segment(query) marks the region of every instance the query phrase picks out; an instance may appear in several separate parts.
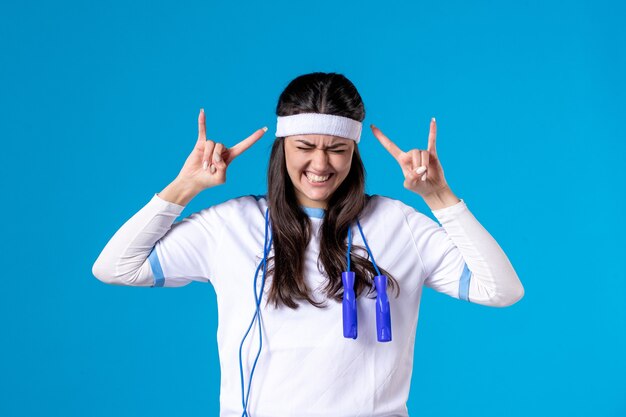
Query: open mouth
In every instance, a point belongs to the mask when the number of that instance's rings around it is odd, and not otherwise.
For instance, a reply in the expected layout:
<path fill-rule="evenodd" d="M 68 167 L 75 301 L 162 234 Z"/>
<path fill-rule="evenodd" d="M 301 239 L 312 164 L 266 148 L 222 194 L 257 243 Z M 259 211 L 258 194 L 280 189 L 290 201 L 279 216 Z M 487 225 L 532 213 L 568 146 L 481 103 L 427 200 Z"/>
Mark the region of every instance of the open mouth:
<path fill-rule="evenodd" d="M 313 184 L 323 184 L 327 182 L 334 174 L 328 174 L 323 176 L 319 176 L 309 172 L 305 171 L 304 173 L 308 181 Z"/>

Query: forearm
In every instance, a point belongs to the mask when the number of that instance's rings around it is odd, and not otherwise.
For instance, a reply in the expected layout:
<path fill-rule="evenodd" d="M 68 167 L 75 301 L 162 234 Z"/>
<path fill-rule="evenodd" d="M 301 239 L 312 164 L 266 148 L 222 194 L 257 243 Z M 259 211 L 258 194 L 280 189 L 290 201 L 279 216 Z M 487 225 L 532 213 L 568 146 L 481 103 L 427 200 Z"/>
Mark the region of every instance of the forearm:
<path fill-rule="evenodd" d="M 153 275 L 149 265 L 146 260 L 157 241 L 167 233 L 176 219 L 185 208 L 181 205 L 169 202 L 155 194 L 147 204 L 120 227 L 106 245 L 92 267 L 92 273 L 100 280 L 109 284 L 137 286 L 152 286 Z"/>
<path fill-rule="evenodd" d="M 458 249 L 472 274 L 470 282 L 469 293 L 469 301 L 485 305 L 502 307 L 512 305 L 524 296 L 524 289 L 510 261 L 500 246 L 487 230 L 483 227 L 469 210 L 463 201 L 459 201 L 458 203 L 439 210 L 432 210 L 434 214 L 446 231 L 448 235 Z"/>

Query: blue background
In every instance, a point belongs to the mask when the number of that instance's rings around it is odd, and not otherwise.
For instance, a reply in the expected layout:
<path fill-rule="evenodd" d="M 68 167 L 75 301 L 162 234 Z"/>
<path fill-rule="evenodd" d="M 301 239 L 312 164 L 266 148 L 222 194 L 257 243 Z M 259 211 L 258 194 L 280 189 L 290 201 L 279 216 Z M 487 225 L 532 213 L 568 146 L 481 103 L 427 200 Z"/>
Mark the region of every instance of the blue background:
<path fill-rule="evenodd" d="M 369 4 L 358 1 L 272 2 L 101 2 L 23 2 L 0 5 L 0 116 L 3 230 L 1 312 L 0 407 L 1 416 L 205 416 L 218 414 L 220 377 L 216 343 L 217 313 L 213 288 L 196 282 L 179 289 L 117 287 L 103 284 L 90 273 L 93 263 L 112 234 L 176 176 L 196 141 L 198 108 L 206 108 L 208 137 L 232 145 L 267 124 L 269 133 L 231 165 L 226 185 L 200 193 L 185 209 L 183 216 L 234 196 L 265 193 L 265 171 L 275 125 L 274 110 L 279 93 L 295 76 L 315 71 L 342 72 L 355 83 L 366 103 L 365 127 L 374 122 L 404 150 L 426 146 L 429 118 L 438 120 L 438 149 L 449 185 L 504 248 L 525 287 L 525 297 L 512 307 L 500 309 L 465 303 L 428 289 L 424 292 L 417 334 L 413 378 L 408 405 L 410 416 L 626 416 L 625 164 L 625 10 L 622 2 L 389 2 Z M 361 147 L 368 174 L 367 191 L 398 198 L 433 217 L 420 197 L 404 189 L 400 167 L 365 128 Z"/>

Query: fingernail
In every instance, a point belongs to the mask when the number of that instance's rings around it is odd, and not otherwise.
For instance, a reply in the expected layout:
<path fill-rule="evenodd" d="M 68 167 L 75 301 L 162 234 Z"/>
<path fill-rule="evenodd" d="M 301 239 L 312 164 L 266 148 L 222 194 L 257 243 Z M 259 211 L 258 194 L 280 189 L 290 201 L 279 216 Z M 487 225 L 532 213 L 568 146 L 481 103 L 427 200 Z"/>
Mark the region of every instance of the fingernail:
<path fill-rule="evenodd" d="M 204 112 L 204 109 L 202 108 L 201 107 L 200 112 Z"/>
<path fill-rule="evenodd" d="M 432 117 L 432 121 L 436 121 L 435 117 Z"/>
<path fill-rule="evenodd" d="M 216 171 L 216 167 L 213 165 L 211 165 L 210 167 L 210 171 L 213 175 Z"/>
<path fill-rule="evenodd" d="M 266 126 L 262 128 L 266 133 L 268 129 L 268 127 L 267 126 Z"/>
<path fill-rule="evenodd" d="M 427 168 L 425 166 L 421 166 L 419 167 L 415 170 L 415 171 L 417 175 L 419 175 L 423 174 L 426 170 Z"/>
<path fill-rule="evenodd" d="M 203 170 L 206 170 L 207 169 L 208 163 L 207 161 L 203 161 Z"/>
<path fill-rule="evenodd" d="M 422 176 L 421 181 L 426 181 L 427 177 L 427 174 L 426 173 Z"/>

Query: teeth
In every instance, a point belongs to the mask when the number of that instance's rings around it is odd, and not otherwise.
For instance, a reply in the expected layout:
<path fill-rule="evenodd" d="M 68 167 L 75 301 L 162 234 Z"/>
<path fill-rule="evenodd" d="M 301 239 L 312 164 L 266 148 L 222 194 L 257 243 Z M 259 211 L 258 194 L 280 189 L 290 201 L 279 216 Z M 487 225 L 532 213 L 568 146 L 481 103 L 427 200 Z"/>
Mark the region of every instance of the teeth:
<path fill-rule="evenodd" d="M 318 176 L 308 172 L 305 172 L 305 174 L 309 180 L 310 180 L 313 182 L 323 182 L 327 180 L 330 176 L 331 175 L 322 176 Z"/>

